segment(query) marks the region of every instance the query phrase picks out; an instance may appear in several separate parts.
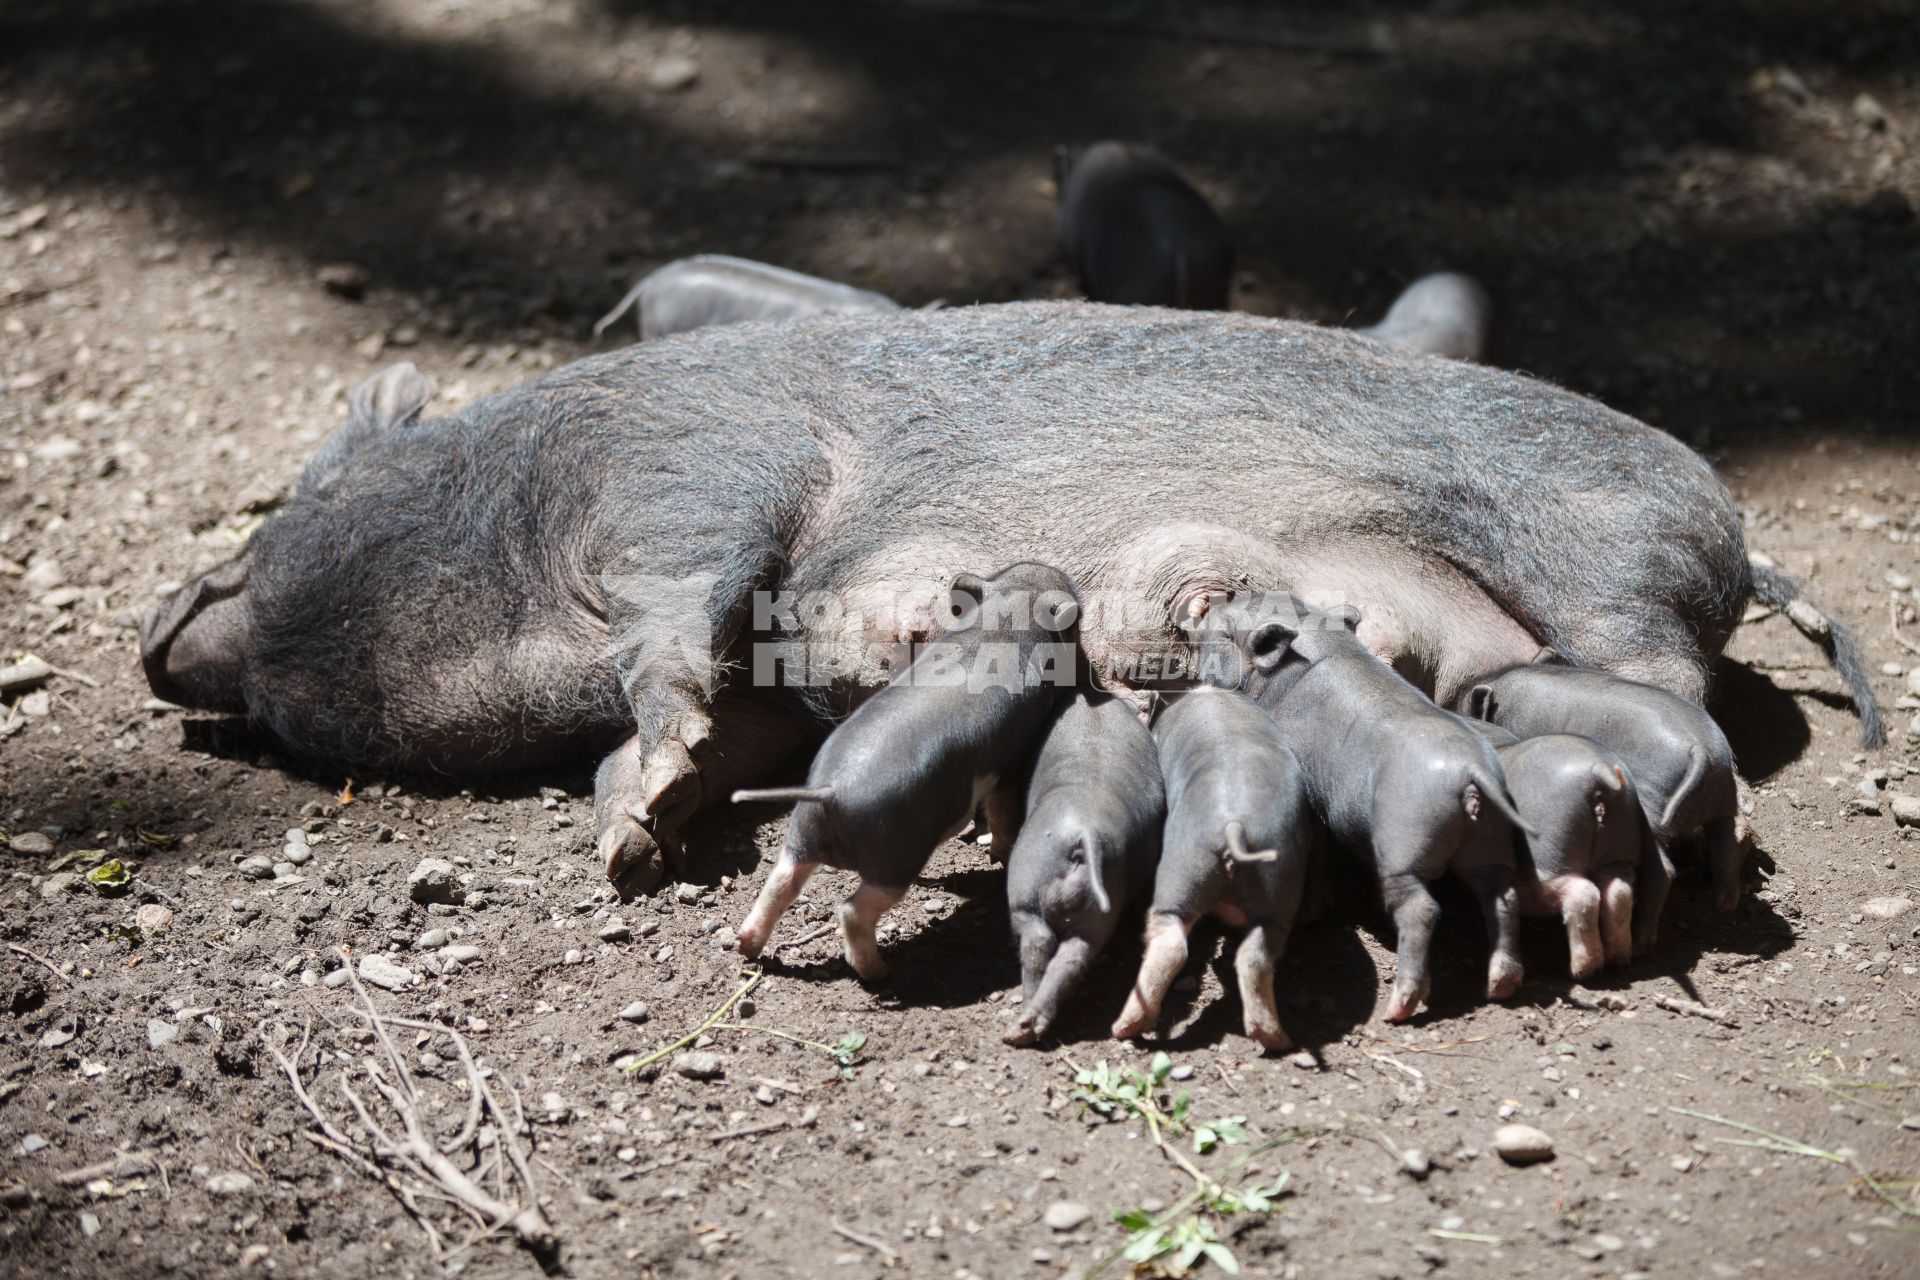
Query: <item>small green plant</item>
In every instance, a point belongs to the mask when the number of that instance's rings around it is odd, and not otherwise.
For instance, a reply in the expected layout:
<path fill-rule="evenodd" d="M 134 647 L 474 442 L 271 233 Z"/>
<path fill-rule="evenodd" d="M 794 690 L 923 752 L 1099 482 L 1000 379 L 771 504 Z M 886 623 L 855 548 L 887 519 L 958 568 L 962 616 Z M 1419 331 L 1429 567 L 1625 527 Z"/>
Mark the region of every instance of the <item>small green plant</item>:
<path fill-rule="evenodd" d="M 1204 1156 L 1226 1146 L 1240 1146 L 1250 1142 L 1245 1116 L 1233 1115 L 1205 1122 L 1192 1121 L 1193 1098 L 1186 1091 L 1169 1096 L 1165 1088 L 1173 1073 L 1173 1060 L 1162 1051 L 1152 1057 L 1145 1072 L 1113 1066 L 1103 1060 L 1086 1069 L 1069 1062 L 1075 1072 L 1072 1098 L 1080 1103 L 1082 1112 L 1114 1122 L 1142 1119 L 1155 1145 L 1193 1181 L 1193 1188 L 1172 1206 L 1157 1214 L 1138 1208 L 1113 1211 L 1113 1220 L 1130 1233 L 1126 1244 L 1081 1273 L 1084 1280 L 1120 1260 L 1170 1276 L 1185 1276 L 1205 1260 L 1231 1276 L 1239 1273 L 1239 1263 L 1221 1236 L 1217 1220 L 1237 1214 L 1274 1212 L 1287 1191 L 1288 1173 L 1235 1186 L 1233 1178 L 1258 1155 L 1305 1135 L 1298 1129 L 1254 1147 L 1232 1162 L 1219 1177 L 1202 1170 L 1169 1140 L 1189 1133 L 1195 1155 Z"/>
<path fill-rule="evenodd" d="M 111 859 L 85 873 L 85 879 L 94 889 L 106 896 L 115 896 L 125 893 L 133 880 L 132 869 L 118 859 Z"/>

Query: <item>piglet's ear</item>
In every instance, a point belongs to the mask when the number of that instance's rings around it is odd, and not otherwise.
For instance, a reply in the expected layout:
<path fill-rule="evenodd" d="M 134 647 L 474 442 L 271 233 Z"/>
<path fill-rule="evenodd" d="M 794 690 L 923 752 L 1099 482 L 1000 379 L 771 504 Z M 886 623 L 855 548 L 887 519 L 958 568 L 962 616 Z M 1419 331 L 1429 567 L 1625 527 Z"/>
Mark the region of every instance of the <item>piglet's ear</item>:
<path fill-rule="evenodd" d="M 1355 632 L 1362 619 L 1360 611 L 1349 605 L 1343 605 L 1331 611 L 1330 616 L 1334 619 L 1349 632 Z"/>
<path fill-rule="evenodd" d="M 961 573 L 955 577 L 950 589 L 949 609 L 956 628 L 963 628 L 971 625 L 976 619 L 984 599 L 985 587 L 984 581 L 977 574 Z"/>
<path fill-rule="evenodd" d="M 1263 672 L 1271 672 L 1282 663 L 1292 638 L 1297 634 L 1296 629 L 1276 621 L 1265 621 L 1256 626 L 1249 636 L 1248 649 L 1254 667 Z"/>
<path fill-rule="evenodd" d="M 1459 704 L 1463 714 L 1472 719 L 1491 721 L 1494 713 L 1494 690 L 1490 685 L 1482 684 L 1471 687 L 1462 697 Z"/>

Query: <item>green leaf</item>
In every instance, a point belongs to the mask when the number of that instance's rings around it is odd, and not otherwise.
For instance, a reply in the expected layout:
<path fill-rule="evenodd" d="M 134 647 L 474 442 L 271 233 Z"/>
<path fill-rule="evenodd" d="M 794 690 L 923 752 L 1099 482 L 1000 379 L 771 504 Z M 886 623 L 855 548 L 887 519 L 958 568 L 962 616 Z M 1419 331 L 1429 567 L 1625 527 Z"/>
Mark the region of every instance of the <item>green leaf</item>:
<path fill-rule="evenodd" d="M 843 1035 L 836 1043 L 833 1050 L 834 1057 L 844 1065 L 863 1050 L 867 1042 L 867 1037 L 862 1033 L 855 1031 Z"/>
<path fill-rule="evenodd" d="M 1135 1208 L 1122 1210 L 1112 1210 L 1113 1221 L 1132 1232 L 1137 1232 L 1149 1229 L 1153 1226 L 1153 1216 L 1143 1209 Z"/>
<path fill-rule="evenodd" d="M 1217 1266 L 1229 1275 L 1238 1275 L 1240 1270 L 1237 1261 L 1232 1253 L 1225 1245 L 1217 1242 L 1210 1242 L 1202 1246 L 1204 1254 Z"/>
<path fill-rule="evenodd" d="M 1244 1126 L 1245 1116 L 1228 1116 L 1194 1127 L 1196 1153 L 1205 1153 L 1218 1144 L 1236 1145 L 1245 1143 L 1248 1136 Z"/>
<path fill-rule="evenodd" d="M 1170 1243 L 1166 1231 L 1149 1229 L 1137 1232 L 1121 1255 L 1125 1260 L 1138 1264 L 1150 1261 L 1168 1250 Z"/>
<path fill-rule="evenodd" d="M 1170 1073 L 1174 1064 L 1170 1056 L 1165 1051 L 1157 1051 L 1151 1060 L 1149 1072 L 1152 1085 L 1157 1086 L 1164 1082 Z"/>
<path fill-rule="evenodd" d="M 118 859 L 111 859 L 85 873 L 85 879 L 99 892 L 111 896 L 125 891 L 133 879 L 132 871 Z"/>

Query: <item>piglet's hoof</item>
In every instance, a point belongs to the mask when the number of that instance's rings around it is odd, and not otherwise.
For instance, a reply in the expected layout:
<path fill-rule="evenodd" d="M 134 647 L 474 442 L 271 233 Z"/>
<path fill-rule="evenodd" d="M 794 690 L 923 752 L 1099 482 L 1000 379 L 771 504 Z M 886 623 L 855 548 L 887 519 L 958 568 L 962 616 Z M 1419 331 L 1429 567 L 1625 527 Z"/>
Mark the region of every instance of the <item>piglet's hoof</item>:
<path fill-rule="evenodd" d="M 1039 1041 L 1043 1032 L 1031 1016 L 1021 1018 L 1015 1027 L 1002 1036 L 1002 1043 L 1011 1047 L 1031 1047 Z"/>
<path fill-rule="evenodd" d="M 1509 957 L 1495 955 L 1490 964 L 1487 991 L 1488 998 L 1496 1000 L 1509 998 L 1519 990 L 1524 980 L 1524 971 L 1520 962 Z"/>
<path fill-rule="evenodd" d="M 1385 1020 L 1392 1023 L 1404 1022 L 1414 1017 L 1427 994 L 1424 984 L 1417 986 L 1397 983 L 1393 989 L 1385 1016 Z"/>

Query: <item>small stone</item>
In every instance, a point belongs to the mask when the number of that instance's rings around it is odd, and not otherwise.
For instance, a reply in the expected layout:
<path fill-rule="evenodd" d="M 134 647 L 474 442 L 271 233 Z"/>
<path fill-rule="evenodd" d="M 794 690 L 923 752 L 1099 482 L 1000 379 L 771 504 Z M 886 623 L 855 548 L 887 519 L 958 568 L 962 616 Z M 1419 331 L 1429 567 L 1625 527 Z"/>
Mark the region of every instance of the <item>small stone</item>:
<path fill-rule="evenodd" d="M 631 928 L 622 921 L 616 918 L 601 928 L 597 935 L 601 942 L 613 944 L 625 943 L 632 940 L 633 934 Z"/>
<path fill-rule="evenodd" d="M 310 847 L 311 841 L 309 835 L 303 827 L 294 827 L 286 830 L 283 837 L 286 849 L 290 850 L 296 847 L 305 848 Z"/>
<path fill-rule="evenodd" d="M 293 863 L 283 861 L 274 863 L 272 869 L 274 879 L 283 880 L 294 878 L 298 875 L 298 869 Z"/>
<path fill-rule="evenodd" d="M 274 877 L 274 864 L 264 857 L 255 856 L 243 859 L 237 865 L 236 869 L 243 878 L 258 880 L 266 880 Z"/>
<path fill-rule="evenodd" d="M 416 948 L 425 951 L 436 950 L 448 944 L 449 935 L 445 928 L 432 928 L 419 935 L 414 944 Z"/>
<path fill-rule="evenodd" d="M 566 966 L 578 965 L 584 962 L 584 954 L 578 949 L 569 949 L 563 955 L 561 963 Z"/>
<path fill-rule="evenodd" d="M 321 985 L 330 989 L 339 988 L 347 985 L 349 978 L 347 971 L 343 968 L 328 973 L 321 981 Z"/>
<path fill-rule="evenodd" d="M 1694 1167 L 1695 1159 L 1689 1155 L 1682 1155 L 1673 1158 L 1670 1162 L 1670 1167 L 1677 1172 L 1684 1173 L 1688 1172 Z"/>
<path fill-rule="evenodd" d="M 424 904 L 460 905 L 467 895 L 457 879 L 458 872 L 454 865 L 442 859 L 428 858 L 418 863 L 408 877 L 408 891 L 413 901 Z"/>
<path fill-rule="evenodd" d="M 733 951 L 737 944 L 737 938 L 733 928 L 724 925 L 712 932 L 711 939 L 716 949 L 723 951 Z"/>
<path fill-rule="evenodd" d="M 1621 1238 L 1608 1234 L 1603 1233 L 1593 1236 L 1593 1243 L 1604 1251 L 1615 1252 L 1626 1246 Z"/>
<path fill-rule="evenodd" d="M 1846 808 L 1848 812 L 1869 816 L 1878 815 L 1881 811 L 1880 801 L 1876 796 L 1857 794 L 1848 798 Z"/>
<path fill-rule="evenodd" d="M 13 852 L 31 856 L 42 856 L 51 854 L 54 850 L 53 841 L 42 833 L 30 831 L 12 835 L 9 841 L 9 847 Z"/>
<path fill-rule="evenodd" d="M 58 560 L 40 559 L 33 564 L 20 579 L 20 585 L 27 594 L 38 595 L 57 588 L 66 582 L 66 574 L 64 568 Z"/>
<path fill-rule="evenodd" d="M 675 1058 L 672 1068 L 674 1073 L 691 1080 L 706 1081 L 718 1079 L 724 1075 L 724 1062 L 720 1055 L 710 1052 L 686 1052 Z"/>
<path fill-rule="evenodd" d="M 334 263 L 321 266 L 316 273 L 316 280 L 329 292 L 350 300 L 358 300 L 363 297 L 371 281 L 371 276 L 367 269 L 355 263 Z"/>
<path fill-rule="evenodd" d="M 84 1236 L 90 1238 L 98 1234 L 101 1229 L 101 1224 L 97 1215 L 89 1211 L 83 1211 L 79 1216 L 79 1223 Z"/>
<path fill-rule="evenodd" d="M 43 1137 L 36 1133 L 28 1133 L 22 1139 L 17 1149 L 21 1155 L 32 1155 L 48 1148 L 51 1144 Z"/>
<path fill-rule="evenodd" d="M 670 55 L 655 62 L 647 72 L 647 83 L 652 89 L 662 92 L 679 92 L 691 86 L 700 76 L 700 66 L 691 59 L 683 56 Z"/>
<path fill-rule="evenodd" d="M 1190 1064 L 1180 1064 L 1172 1068 L 1169 1073 L 1169 1077 L 1176 1081 L 1183 1081 L 1191 1079 L 1196 1072 Z"/>
<path fill-rule="evenodd" d="M 387 990 L 401 990 L 413 984 L 417 976 L 411 971 L 379 954 L 372 954 L 361 957 L 357 967 L 358 975 L 363 981 Z"/>
<path fill-rule="evenodd" d="M 1908 671 L 1906 677 L 1906 686 L 1909 692 L 1916 696 L 1920 696 L 1920 666 L 1915 666 Z"/>
<path fill-rule="evenodd" d="M 1876 920 L 1892 920 L 1913 910 L 1915 905 L 1912 900 L 1901 896 L 1891 896 L 1871 899 L 1861 904 L 1860 910 L 1863 915 Z"/>
<path fill-rule="evenodd" d="M 150 1049 L 157 1049 L 177 1038 L 180 1032 L 178 1026 L 172 1023 L 157 1019 L 148 1019 L 146 1031 Z"/>
<path fill-rule="evenodd" d="M 660 926 L 657 920 L 650 918 L 640 921 L 634 928 L 635 935 L 642 938 L 649 937 L 657 933 Z"/>
<path fill-rule="evenodd" d="M 470 944 L 455 944 L 445 948 L 439 954 L 445 961 L 462 966 L 478 963 L 484 956 L 483 948 Z"/>
<path fill-rule="evenodd" d="M 58 897 L 65 893 L 75 891 L 81 887 L 82 879 L 76 872 L 58 872 L 46 877 L 41 883 L 40 893 L 43 898 L 50 899 Z"/>
<path fill-rule="evenodd" d="M 1907 736 L 1911 738 L 1920 739 L 1920 716 L 1915 716 L 1909 723 L 1906 729 Z"/>
<path fill-rule="evenodd" d="M 1920 798 L 1903 794 L 1889 794 L 1887 801 L 1893 817 L 1897 825 L 1907 827 L 1920 826 Z"/>
<path fill-rule="evenodd" d="M 296 845 L 290 842 L 282 849 L 282 857 L 284 861 L 297 867 L 306 865 L 313 859 L 313 853 L 311 847 L 304 843 Z"/>
<path fill-rule="evenodd" d="M 1046 1226 L 1057 1232 L 1071 1231 L 1085 1223 L 1093 1215 L 1086 1205 L 1072 1201 L 1058 1201 L 1049 1205 L 1044 1212 L 1043 1219 Z"/>
<path fill-rule="evenodd" d="M 674 894 L 676 901 L 689 905 L 696 904 L 702 895 L 702 890 L 700 886 L 689 883 L 681 883 L 676 886 Z"/>
<path fill-rule="evenodd" d="M 1417 1148 L 1407 1148 L 1401 1154 L 1400 1160 L 1402 1170 L 1418 1182 L 1429 1176 L 1432 1167 L 1431 1162 L 1424 1152 Z"/>
<path fill-rule="evenodd" d="M 1290 1056 L 1288 1060 L 1295 1068 L 1303 1070 L 1316 1070 L 1319 1064 L 1310 1051 L 1302 1050 Z"/>
<path fill-rule="evenodd" d="M 635 1024 L 646 1023 L 650 1018 L 650 1009 L 647 1003 L 643 1001 L 635 1001 L 624 1008 L 616 1015 L 619 1019 Z"/>
<path fill-rule="evenodd" d="M 205 1185 L 210 1193 L 220 1196 L 243 1194 L 253 1191 L 256 1182 L 249 1174 L 237 1171 L 216 1173 L 208 1178 Z"/>
<path fill-rule="evenodd" d="M 1506 1124 L 1496 1130 L 1492 1139 L 1493 1149 L 1511 1165 L 1524 1165 L 1552 1159 L 1554 1152 L 1552 1139 L 1545 1133 L 1531 1126 L 1519 1124 Z"/>

